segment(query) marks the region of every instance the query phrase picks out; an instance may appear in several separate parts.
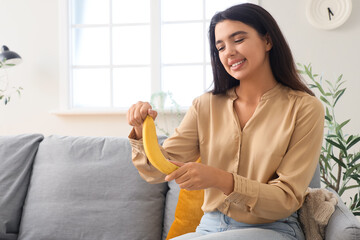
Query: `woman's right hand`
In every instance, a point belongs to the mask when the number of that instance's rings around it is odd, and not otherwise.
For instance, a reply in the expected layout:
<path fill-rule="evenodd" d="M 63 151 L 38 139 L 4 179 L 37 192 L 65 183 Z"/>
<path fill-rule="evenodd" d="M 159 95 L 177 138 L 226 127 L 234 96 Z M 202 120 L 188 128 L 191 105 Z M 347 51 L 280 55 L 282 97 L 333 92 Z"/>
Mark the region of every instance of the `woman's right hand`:
<path fill-rule="evenodd" d="M 154 121 L 157 116 L 157 113 L 154 109 L 153 111 L 151 105 L 147 102 L 142 102 L 140 101 L 135 104 L 132 105 L 129 109 L 127 113 L 127 117 L 128 123 L 129 125 L 133 126 L 136 135 L 136 139 L 141 139 L 142 137 L 142 126 L 145 119 L 147 115 L 149 115 L 154 119 Z"/>

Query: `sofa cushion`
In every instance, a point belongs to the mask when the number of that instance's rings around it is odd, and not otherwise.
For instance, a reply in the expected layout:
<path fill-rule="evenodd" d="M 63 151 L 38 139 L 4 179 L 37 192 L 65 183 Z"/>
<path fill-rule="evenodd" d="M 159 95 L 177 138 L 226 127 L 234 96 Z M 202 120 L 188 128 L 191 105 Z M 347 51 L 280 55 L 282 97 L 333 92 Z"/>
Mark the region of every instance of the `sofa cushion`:
<path fill-rule="evenodd" d="M 171 239 L 178 236 L 188 233 L 196 231 L 197 226 L 198 226 L 203 215 L 204 214 L 201 208 L 204 200 L 204 189 L 198 190 L 189 191 L 185 189 L 181 189 L 179 195 L 175 213 L 175 219 L 167 235 L 167 239 Z"/>
<path fill-rule="evenodd" d="M 163 231 L 163 235 L 162 239 L 164 240 L 166 239 L 172 224 L 174 222 L 175 218 L 175 212 L 179 196 L 180 189 L 179 185 L 174 181 L 176 180 L 171 180 L 173 181 L 168 182 L 168 185 L 169 189 L 167 193 L 165 207 L 164 218 Z"/>
<path fill-rule="evenodd" d="M 176 183 L 174 179 L 173 181 L 169 182 L 169 188 L 168 195 L 172 192 L 177 192 L 177 196 L 176 200 L 171 199 L 173 202 L 173 204 L 176 203 L 176 208 L 174 213 L 172 213 L 172 220 L 171 227 L 167 229 L 166 239 L 170 239 L 190 232 L 195 232 L 197 226 L 198 226 L 203 215 L 203 212 L 201 208 L 204 200 L 204 190 L 197 190 L 189 191 L 181 188 Z M 164 219 L 164 230 L 166 226 L 166 219 Z M 195 162 L 201 162 L 200 158 Z M 175 187 L 170 185 L 171 183 L 176 185 Z M 168 205 L 168 198 L 166 201 Z"/>
<path fill-rule="evenodd" d="M 51 136 L 44 139 L 40 147 L 34 163 L 33 171 L 28 196 L 25 203 L 23 217 L 20 229 L 19 239 L 53 240 L 62 239 L 110 240 L 127 239 L 161 239 L 163 212 L 167 184 L 149 184 L 142 179 L 133 165 L 131 159 L 131 147 L 127 138 L 73 137 Z"/>
<path fill-rule="evenodd" d="M 24 135 L 10 136 L 0 136 L 0 215 L 0 239 L 16 239 L 19 231 L 19 226 L 22 210 L 28 187 L 32 164 L 39 144 L 43 138 L 43 136 L 38 134 L 22 134 Z"/>
<path fill-rule="evenodd" d="M 310 188 L 318 188 L 322 187 L 320 185 L 320 168 L 319 164 L 318 164 L 313 177 L 309 185 Z"/>
<path fill-rule="evenodd" d="M 360 239 L 360 223 L 358 219 L 354 216 L 348 208 L 342 201 L 334 190 L 328 189 L 332 192 L 337 195 L 338 199 L 338 203 L 335 208 L 335 210 L 330 219 L 327 225 L 325 232 L 325 240 L 356 240 Z"/>

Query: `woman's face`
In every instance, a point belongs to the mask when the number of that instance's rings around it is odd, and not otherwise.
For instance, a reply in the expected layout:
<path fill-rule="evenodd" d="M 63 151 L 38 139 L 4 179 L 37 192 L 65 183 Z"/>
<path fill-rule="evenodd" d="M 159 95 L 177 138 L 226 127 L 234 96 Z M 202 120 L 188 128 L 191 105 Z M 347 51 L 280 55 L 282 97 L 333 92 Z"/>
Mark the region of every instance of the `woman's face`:
<path fill-rule="evenodd" d="M 255 29 L 239 21 L 225 20 L 218 23 L 215 27 L 215 44 L 218 51 L 220 60 L 227 72 L 236 79 L 240 80 L 244 80 L 257 74 L 264 70 L 264 66 L 269 63 L 268 52 L 272 46 L 268 38 L 260 36 Z"/>

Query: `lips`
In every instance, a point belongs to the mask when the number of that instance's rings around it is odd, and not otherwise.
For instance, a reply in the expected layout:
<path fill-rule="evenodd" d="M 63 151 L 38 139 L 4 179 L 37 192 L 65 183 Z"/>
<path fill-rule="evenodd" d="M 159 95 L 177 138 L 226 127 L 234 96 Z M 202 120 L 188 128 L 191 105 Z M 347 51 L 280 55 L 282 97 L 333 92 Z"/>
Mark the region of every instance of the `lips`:
<path fill-rule="evenodd" d="M 231 69 L 235 70 L 241 67 L 246 60 L 245 58 L 241 60 L 235 60 L 230 62 L 229 64 L 231 68 Z"/>

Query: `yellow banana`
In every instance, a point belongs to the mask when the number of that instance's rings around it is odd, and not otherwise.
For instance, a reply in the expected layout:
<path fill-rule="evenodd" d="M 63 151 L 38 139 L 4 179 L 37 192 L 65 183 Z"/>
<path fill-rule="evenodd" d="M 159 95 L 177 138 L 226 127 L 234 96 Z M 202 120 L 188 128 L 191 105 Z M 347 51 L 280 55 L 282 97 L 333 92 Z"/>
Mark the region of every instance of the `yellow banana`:
<path fill-rule="evenodd" d="M 160 149 L 157 139 L 156 130 L 154 122 L 154 120 L 148 115 L 145 120 L 143 124 L 143 129 L 142 131 L 144 148 L 146 155 L 152 165 L 156 168 L 163 173 L 168 175 L 169 174 L 175 170 L 179 167 L 170 162 L 165 158 Z"/>

